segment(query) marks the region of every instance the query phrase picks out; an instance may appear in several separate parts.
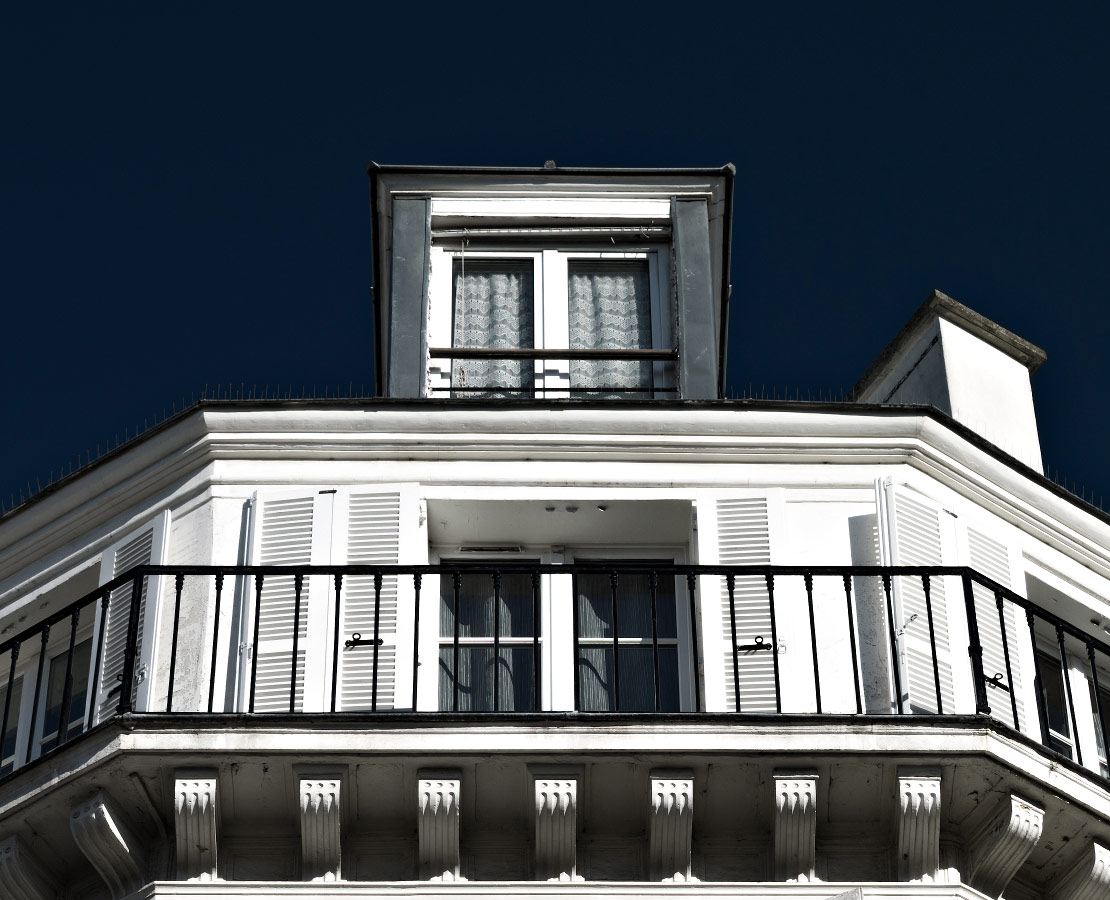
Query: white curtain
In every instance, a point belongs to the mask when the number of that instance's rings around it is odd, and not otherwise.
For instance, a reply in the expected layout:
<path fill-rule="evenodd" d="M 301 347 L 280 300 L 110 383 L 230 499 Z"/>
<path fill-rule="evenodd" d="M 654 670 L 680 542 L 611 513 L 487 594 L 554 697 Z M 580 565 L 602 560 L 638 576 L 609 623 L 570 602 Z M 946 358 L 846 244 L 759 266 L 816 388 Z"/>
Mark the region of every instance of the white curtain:
<path fill-rule="evenodd" d="M 532 348 L 534 344 L 534 281 L 531 260 L 469 260 L 455 259 L 454 264 L 454 325 L 453 346 L 468 348 Z M 470 359 L 452 361 L 452 389 L 471 388 L 457 392 L 460 397 L 522 396 L 525 392 L 516 389 L 533 387 L 534 363 L 530 360 Z"/>
<path fill-rule="evenodd" d="M 650 349 L 652 345 L 650 283 L 647 260 L 607 261 L 570 261 L 568 271 L 570 347 L 574 349 Z M 599 388 L 635 388 L 646 393 L 651 387 L 651 363 L 647 361 L 572 360 L 570 364 L 570 382 L 575 396 L 632 398 L 638 393 L 625 391 L 607 393 Z"/>

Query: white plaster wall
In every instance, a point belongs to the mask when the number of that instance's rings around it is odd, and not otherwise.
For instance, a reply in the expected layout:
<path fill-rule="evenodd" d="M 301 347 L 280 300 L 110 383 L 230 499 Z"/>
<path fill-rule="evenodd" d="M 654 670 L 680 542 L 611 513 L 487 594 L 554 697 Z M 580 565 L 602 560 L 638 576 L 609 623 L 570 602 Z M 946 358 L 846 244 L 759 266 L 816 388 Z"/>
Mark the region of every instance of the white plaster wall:
<path fill-rule="evenodd" d="M 947 320 L 940 320 L 940 330 L 951 405 L 951 416 L 1038 472 L 1043 471 L 1029 372 L 1025 365 Z"/>
<path fill-rule="evenodd" d="M 933 406 L 945 413 L 951 413 L 948 384 L 940 335 L 939 320 L 934 319 L 891 361 L 885 375 L 866 390 L 858 399 L 863 403 L 925 404 Z"/>

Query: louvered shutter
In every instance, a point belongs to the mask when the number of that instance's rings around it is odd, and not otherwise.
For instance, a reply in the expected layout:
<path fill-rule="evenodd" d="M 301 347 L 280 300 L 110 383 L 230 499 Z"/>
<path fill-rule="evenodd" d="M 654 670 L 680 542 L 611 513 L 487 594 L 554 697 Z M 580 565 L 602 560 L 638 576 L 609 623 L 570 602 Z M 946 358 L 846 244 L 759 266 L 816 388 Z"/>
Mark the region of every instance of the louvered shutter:
<path fill-rule="evenodd" d="M 415 605 L 412 576 L 383 576 L 375 619 L 375 580 L 373 575 L 354 575 L 344 578 L 340 610 L 339 661 L 336 703 L 337 710 L 359 710 L 411 708 L 412 613 Z M 373 489 L 352 489 L 341 492 L 337 500 L 334 562 L 352 565 L 395 565 L 405 561 L 405 524 L 416 527 L 415 496 L 410 486 L 383 486 Z M 375 630 L 381 642 L 377 649 L 377 689 L 375 693 L 375 648 L 372 642 L 349 648 L 344 645 L 357 632 L 364 641 L 373 641 Z"/>
<path fill-rule="evenodd" d="M 945 714 L 955 712 L 945 578 L 935 577 L 930 578 L 930 593 L 936 649 L 936 667 L 934 671 L 927 604 L 922 578 L 915 576 L 901 576 L 893 579 L 894 627 L 898 642 L 904 707 L 905 713 L 937 713 L 937 678 Z M 940 517 L 949 515 L 930 502 L 888 483 L 886 487 L 889 561 L 894 566 L 937 566 L 945 564 L 945 543 L 942 529 L 947 523 Z"/>
<path fill-rule="evenodd" d="M 118 707 L 123 686 L 122 680 L 134 584 L 130 580 L 112 591 L 106 611 L 101 603 L 97 603 L 94 627 L 95 641 L 103 634 L 103 645 L 91 654 L 90 682 L 96 671 L 98 655 L 100 660 L 99 675 L 91 701 L 94 705 L 93 725 L 110 717 Z M 162 578 L 147 576 L 142 579 L 136 634 L 136 653 L 133 683 L 125 688 L 131 691 L 133 707 L 136 711 L 146 711 L 153 681 L 153 656 Z M 148 524 L 113 544 L 102 554 L 99 581 L 105 584 L 136 566 L 163 563 L 169 515 L 168 510 Z"/>
<path fill-rule="evenodd" d="M 300 613 L 297 630 L 297 657 L 295 673 L 292 662 L 296 594 L 294 577 L 290 574 L 272 574 L 264 578 L 260 601 L 255 612 L 256 591 L 253 577 L 246 582 L 251 629 L 257 613 L 257 644 L 253 649 L 255 658 L 254 712 L 288 712 L 291 681 L 295 679 L 294 710 L 320 709 L 320 699 L 312 690 L 306 707 L 306 659 L 321 659 L 321 649 L 311 644 L 314 632 L 326 627 L 326 621 L 319 624 L 320 612 L 316 597 L 325 581 L 324 577 L 306 578 L 302 587 Z M 333 494 L 312 490 L 296 492 L 258 493 L 253 506 L 254 524 L 252 563 L 257 565 L 290 566 L 327 564 Z M 248 670 L 244 680 L 244 708 L 250 707 L 250 663 L 246 663 Z"/>
<path fill-rule="evenodd" d="M 727 710 L 747 712 L 776 712 L 773 651 L 745 651 L 738 653 L 735 668 L 732 650 L 733 614 L 734 609 L 736 643 L 741 646 L 756 644 L 759 637 L 766 646 L 772 645 L 770 603 L 764 576 L 741 575 L 735 578 L 731 611 L 727 580 L 720 578 L 721 602 L 721 627 L 724 638 L 724 690 Z M 763 496 L 717 500 L 718 557 L 720 565 L 765 565 L 771 562 L 767 499 Z M 737 678 L 739 682 L 739 699 L 736 692 Z"/>
<path fill-rule="evenodd" d="M 980 640 L 983 650 L 983 668 L 985 678 L 992 679 L 999 675 L 998 681 L 1010 688 L 1016 701 L 1019 722 L 1014 723 L 1014 712 L 1010 694 L 998 687 L 987 686 L 987 699 L 993 717 L 1019 730 L 1024 727 L 1021 675 L 1018 657 L 1018 633 L 1014 606 L 1008 602 L 1003 602 L 1006 640 L 1008 646 L 1013 680 L 1012 685 L 1006 668 L 1001 626 L 994 592 L 981 585 L 973 584 L 973 593 Z M 1009 553 L 1005 545 L 969 526 L 967 530 L 968 546 L 968 565 L 1007 588 L 1011 586 Z"/>

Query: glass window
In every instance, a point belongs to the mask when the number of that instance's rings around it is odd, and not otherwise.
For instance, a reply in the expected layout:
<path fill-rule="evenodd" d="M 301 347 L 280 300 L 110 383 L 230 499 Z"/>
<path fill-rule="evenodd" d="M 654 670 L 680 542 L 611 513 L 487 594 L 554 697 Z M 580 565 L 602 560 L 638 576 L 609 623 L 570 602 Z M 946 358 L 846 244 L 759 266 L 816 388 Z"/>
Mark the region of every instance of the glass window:
<path fill-rule="evenodd" d="M 6 701 L 7 691 L 0 693 L 0 716 L 3 716 L 3 703 L 9 702 L 7 727 L 2 736 L 2 745 L 0 745 L 0 776 L 5 775 L 13 771 L 16 751 L 18 727 L 20 716 L 20 707 L 23 684 L 23 678 L 19 677 L 13 683 L 10 693 L 10 701 Z"/>
<path fill-rule="evenodd" d="M 535 692 L 534 598 L 531 573 L 501 573 L 499 587 L 495 586 L 493 573 L 462 573 L 456 600 L 453 576 L 440 576 L 440 626 L 439 707 L 443 710 L 476 711 L 527 711 L 536 709 Z M 456 602 L 458 634 L 456 679 L 456 648 L 455 644 Z"/>
<path fill-rule="evenodd" d="M 577 707 L 583 711 L 678 711 L 680 706 L 678 647 L 674 578 L 669 576 L 657 578 L 653 605 L 649 572 L 621 573 L 615 580 L 609 573 L 579 574 L 575 580 L 575 598 L 577 618 Z M 658 644 L 653 648 L 653 617 Z"/>
<path fill-rule="evenodd" d="M 42 752 L 46 752 L 83 729 L 91 645 L 91 638 L 75 645 L 71 665 L 68 650 L 59 654 L 50 659 L 41 741 Z M 65 695 L 67 664 L 70 672 L 70 701 L 68 714 L 59 735 L 59 725 L 62 720 L 62 707 Z"/>
<path fill-rule="evenodd" d="M 1072 759 L 1073 753 L 1066 694 L 1060 660 L 1038 649 L 1036 658 L 1037 672 L 1039 678 L 1049 731 L 1048 747 Z"/>

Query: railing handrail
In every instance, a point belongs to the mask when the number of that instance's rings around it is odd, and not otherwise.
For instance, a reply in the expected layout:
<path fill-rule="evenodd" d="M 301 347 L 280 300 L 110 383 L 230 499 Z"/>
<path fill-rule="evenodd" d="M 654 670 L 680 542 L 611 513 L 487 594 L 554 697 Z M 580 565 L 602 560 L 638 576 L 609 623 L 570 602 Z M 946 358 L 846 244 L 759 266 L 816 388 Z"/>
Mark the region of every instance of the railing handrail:
<path fill-rule="evenodd" d="M 608 348 L 604 349 L 586 348 L 577 349 L 567 348 L 489 348 L 463 347 L 443 348 L 429 348 L 429 358 L 472 359 L 578 360 L 673 361 L 678 359 L 678 351 L 671 349 L 628 349 Z"/>
<path fill-rule="evenodd" d="M 282 574 L 364 576 L 383 575 L 437 575 L 458 572 L 490 573 L 494 571 L 519 573 L 560 574 L 625 572 L 630 573 L 667 572 L 675 575 L 716 576 L 823 576 L 880 577 L 885 574 L 891 576 L 969 576 L 974 581 L 1090 646 L 1110 656 L 1110 645 L 1082 630 L 970 566 L 842 566 L 651 564 L 618 561 L 595 563 L 585 561 L 566 564 L 523 563 L 506 560 L 489 560 L 480 562 L 457 562 L 436 564 L 350 565 L 142 565 L 133 567 L 0 643 L 0 654 L 40 633 L 44 627 L 54 625 L 70 617 L 74 609 L 82 608 L 140 576 L 180 575 L 191 576 L 240 576 Z"/>

